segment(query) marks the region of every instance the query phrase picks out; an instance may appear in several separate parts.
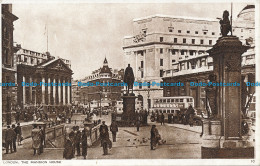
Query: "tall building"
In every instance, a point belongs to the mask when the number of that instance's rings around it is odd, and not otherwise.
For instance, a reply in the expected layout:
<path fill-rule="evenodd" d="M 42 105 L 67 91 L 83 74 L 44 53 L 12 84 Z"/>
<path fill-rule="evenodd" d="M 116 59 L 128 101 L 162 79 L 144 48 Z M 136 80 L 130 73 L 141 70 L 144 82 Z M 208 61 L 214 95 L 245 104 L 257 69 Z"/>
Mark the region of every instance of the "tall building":
<path fill-rule="evenodd" d="M 127 66 L 128 62 L 132 67 L 134 72 L 135 78 L 137 82 L 161 83 L 165 72 L 169 72 L 169 70 L 179 70 L 180 61 L 185 61 L 193 57 L 202 57 L 206 55 L 206 51 L 214 45 L 220 34 L 220 30 L 218 24 L 218 20 L 201 18 L 194 18 L 159 15 L 155 15 L 133 20 L 133 35 L 131 36 L 124 37 L 124 44 L 123 48 L 124 52 L 124 65 Z M 163 88 L 159 86 L 135 86 L 134 90 L 137 96 L 143 99 L 144 107 L 146 109 L 151 106 L 151 99 L 155 97 L 159 97 L 163 96 Z M 208 60 L 201 58 L 205 61 Z"/>
<path fill-rule="evenodd" d="M 21 48 L 20 44 L 18 46 L 19 49 L 16 54 L 17 82 L 18 86 L 17 88 L 18 104 L 23 108 L 27 106 L 34 106 L 38 105 L 49 106 L 63 106 L 71 104 L 71 78 L 73 73 L 71 69 L 71 62 L 68 60 L 53 57 L 49 52 L 43 53 L 36 52 L 31 50 Z M 29 85 L 24 85 L 22 82 L 29 83 Z M 40 83 L 47 83 L 44 85 Z"/>
<path fill-rule="evenodd" d="M 206 83 L 208 80 L 210 74 L 213 74 L 212 58 L 207 54 L 201 55 L 196 55 L 183 60 L 179 60 L 176 64 L 176 68 L 167 70 L 164 74 L 163 80 L 167 83 L 174 82 L 182 82 L 185 86 L 176 87 L 164 87 L 163 96 L 167 97 L 172 96 L 190 96 L 194 97 L 195 101 L 195 108 L 199 110 L 205 110 L 206 95 L 204 86 L 190 86 L 190 82 L 198 83 L 202 82 Z M 255 9 L 254 5 L 248 5 L 240 12 L 235 20 L 233 20 L 233 35 L 237 36 L 244 45 L 251 46 L 242 56 L 242 76 L 241 81 L 248 82 L 255 82 L 255 27 Z M 247 87 L 247 91 L 252 95 L 255 91 L 255 87 Z M 218 23 L 217 27 L 221 27 Z"/>
<path fill-rule="evenodd" d="M 15 81 L 15 71 L 16 73 L 14 66 L 14 52 L 16 51 L 13 46 L 13 32 L 14 28 L 13 26 L 13 22 L 19 18 L 12 14 L 12 5 L 10 4 L 3 4 L 1 5 L 2 9 L 2 83 L 9 83 L 12 85 L 2 86 L 2 111 L 3 123 L 11 124 L 11 117 L 12 112 L 11 111 L 11 106 L 16 105 L 16 101 L 15 96 L 16 96 L 15 89 L 16 88 Z"/>
<path fill-rule="evenodd" d="M 102 67 L 92 72 L 92 74 L 88 76 L 83 79 L 79 80 L 79 82 L 91 85 L 92 83 L 92 86 L 80 86 L 79 94 L 80 96 L 80 101 L 76 102 L 78 103 L 86 105 L 93 105 L 100 106 L 100 102 L 101 100 L 101 105 L 102 107 L 111 106 L 115 106 L 117 101 L 121 99 L 121 94 L 124 87 L 122 86 L 100 86 L 101 83 L 109 83 L 114 85 L 117 84 L 121 85 L 123 80 L 124 72 L 123 68 L 120 70 L 109 68 L 107 59 L 105 57 Z"/>

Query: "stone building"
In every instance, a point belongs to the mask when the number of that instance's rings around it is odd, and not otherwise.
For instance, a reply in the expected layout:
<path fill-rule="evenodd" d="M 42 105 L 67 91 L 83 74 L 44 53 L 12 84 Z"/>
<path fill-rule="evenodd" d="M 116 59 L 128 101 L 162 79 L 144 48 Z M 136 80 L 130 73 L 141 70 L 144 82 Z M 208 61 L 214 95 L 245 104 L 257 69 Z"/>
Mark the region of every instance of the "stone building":
<path fill-rule="evenodd" d="M 11 122 L 12 106 L 16 105 L 16 95 L 15 91 L 16 89 L 15 78 L 15 74 L 16 72 L 14 66 L 14 54 L 16 50 L 13 46 L 13 32 L 14 28 L 13 26 L 13 22 L 19 18 L 12 14 L 12 5 L 10 4 L 2 4 L 2 57 L 2 78 L 1 82 L 4 83 L 8 83 L 11 85 L 2 85 L 2 111 L 3 123 L 5 123 L 10 124 Z"/>
<path fill-rule="evenodd" d="M 97 84 L 106 83 L 111 83 L 115 85 L 115 84 L 122 83 L 123 78 L 124 74 L 124 69 L 118 70 L 110 68 L 109 68 L 107 59 L 105 57 L 102 67 L 92 72 L 92 74 L 78 81 L 79 82 L 87 84 L 92 84 L 92 86 L 80 86 L 79 95 L 80 95 L 80 99 L 79 103 L 89 106 L 93 105 L 93 107 L 97 107 L 100 106 L 100 102 L 101 102 L 101 106 L 104 107 L 115 106 L 116 102 L 117 101 L 121 99 L 121 94 L 124 87 L 122 86 L 101 86 Z"/>
<path fill-rule="evenodd" d="M 26 106 L 37 106 L 41 105 L 46 106 L 62 106 L 71 104 L 71 78 L 73 73 L 71 69 L 71 61 L 51 56 L 49 52 L 41 53 L 21 48 L 16 54 L 17 80 L 18 85 L 17 90 L 18 104 L 23 108 Z M 25 86 L 23 82 L 27 83 Z"/>
<path fill-rule="evenodd" d="M 185 61 L 193 57 L 203 57 L 208 49 L 210 49 L 215 43 L 220 33 L 218 25 L 218 20 L 202 18 L 193 18 L 172 16 L 160 15 L 155 15 L 142 18 L 134 19 L 133 22 L 133 35 L 131 36 L 124 37 L 124 55 L 125 67 L 128 63 L 132 66 L 135 76 L 137 82 L 154 82 L 159 83 L 163 81 L 162 78 L 167 70 L 177 70 L 178 68 L 179 61 Z M 163 88 L 159 86 L 136 86 L 134 90 L 136 94 L 139 98 L 143 98 L 144 108 L 147 109 L 151 104 L 151 99 L 155 97 L 159 97 L 163 96 Z"/>
<path fill-rule="evenodd" d="M 179 60 L 179 62 L 175 64 L 176 68 L 167 70 L 164 74 L 163 80 L 168 83 L 169 82 L 183 82 L 185 86 L 179 87 L 164 87 L 163 96 L 167 97 L 172 96 L 193 96 L 195 100 L 195 108 L 199 110 L 205 110 L 205 99 L 206 95 L 204 86 L 190 86 L 190 82 L 200 83 L 201 82 L 207 83 L 209 75 L 213 73 L 212 59 L 207 53 L 202 55 L 196 55 L 183 60 Z M 244 45 L 251 46 L 246 53 L 242 54 L 242 76 L 241 81 L 248 82 L 255 82 L 255 32 L 254 5 L 248 5 L 241 11 L 233 23 L 233 35 L 237 36 Z M 254 87 L 247 87 L 247 91 L 252 94 L 254 93 L 255 89 Z M 220 27 L 219 24 L 215 26 Z M 246 98 L 246 96 L 243 97 Z"/>

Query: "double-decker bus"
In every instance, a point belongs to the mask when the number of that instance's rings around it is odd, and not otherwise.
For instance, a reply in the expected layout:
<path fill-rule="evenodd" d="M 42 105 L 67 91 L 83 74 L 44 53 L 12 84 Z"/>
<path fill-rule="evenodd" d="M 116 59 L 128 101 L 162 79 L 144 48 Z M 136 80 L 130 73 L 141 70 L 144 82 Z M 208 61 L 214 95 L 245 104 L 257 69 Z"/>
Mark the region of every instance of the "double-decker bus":
<path fill-rule="evenodd" d="M 164 97 L 154 98 L 153 101 L 153 105 L 151 111 L 152 109 L 153 114 L 151 117 L 151 121 L 157 120 L 158 122 L 161 114 L 163 114 L 165 118 L 166 122 L 171 123 L 177 122 L 184 123 L 183 121 L 183 117 L 184 115 L 185 117 L 186 111 L 190 105 L 193 107 L 194 107 L 194 101 L 193 97 L 189 96 L 178 96 L 174 97 Z"/>

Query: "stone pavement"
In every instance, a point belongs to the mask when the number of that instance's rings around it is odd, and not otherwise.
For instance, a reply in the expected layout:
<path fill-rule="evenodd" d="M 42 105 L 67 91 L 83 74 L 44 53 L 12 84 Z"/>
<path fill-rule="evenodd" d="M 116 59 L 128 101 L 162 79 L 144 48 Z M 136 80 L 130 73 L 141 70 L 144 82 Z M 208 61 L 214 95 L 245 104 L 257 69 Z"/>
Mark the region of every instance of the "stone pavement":
<path fill-rule="evenodd" d="M 117 136 L 117 142 L 113 142 L 113 146 L 111 150 L 109 150 L 109 155 L 104 156 L 102 146 L 101 148 L 99 143 L 98 145 L 90 148 L 88 148 L 88 154 L 87 159 L 172 159 L 201 158 L 201 138 L 200 136 L 201 126 L 197 126 L 191 127 L 187 125 L 175 124 L 166 124 L 161 126 L 159 123 L 154 123 L 157 127 L 160 134 L 161 134 L 162 138 L 166 140 L 166 144 L 157 146 L 156 150 L 150 150 L 150 132 L 151 126 L 140 127 L 140 131 L 138 133 L 135 127 L 120 127 Z M 63 154 L 63 148 L 59 148 L 55 149 L 53 148 L 45 149 L 43 154 L 33 156 L 33 151 L 31 147 L 31 138 L 30 138 L 23 141 L 23 146 L 18 146 L 17 153 L 7 154 L 3 154 L 2 157 L 5 160 L 12 160 L 16 159 L 21 160 L 44 160 L 48 159 L 57 160 L 63 160 L 62 156 Z M 77 156 L 72 160 L 83 160 L 83 156 Z M 109 132 L 111 141 L 112 141 L 112 137 L 111 132 Z"/>

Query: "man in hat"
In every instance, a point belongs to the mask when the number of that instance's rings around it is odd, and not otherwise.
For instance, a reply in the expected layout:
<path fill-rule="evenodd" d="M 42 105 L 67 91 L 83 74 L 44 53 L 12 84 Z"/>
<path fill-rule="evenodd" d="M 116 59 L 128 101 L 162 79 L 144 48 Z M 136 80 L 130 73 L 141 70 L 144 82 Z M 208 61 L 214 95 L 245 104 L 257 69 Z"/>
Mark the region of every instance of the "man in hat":
<path fill-rule="evenodd" d="M 14 133 L 13 137 L 12 142 L 14 152 L 16 152 L 16 143 L 17 133 L 15 131 L 15 124 L 12 124 L 12 130 L 14 131 L 13 135 Z"/>
<path fill-rule="evenodd" d="M 116 142 L 116 135 L 118 131 L 118 127 L 116 122 L 114 121 L 111 123 L 110 130 L 112 132 L 113 142 Z"/>
<path fill-rule="evenodd" d="M 79 130 L 79 126 L 76 126 L 76 131 L 75 140 L 75 144 L 77 151 L 77 156 L 80 156 L 80 148 L 81 136 L 81 132 Z"/>
<path fill-rule="evenodd" d="M 17 137 L 18 146 L 21 145 L 22 137 L 22 132 L 21 128 L 20 123 L 17 123 L 17 128 L 16 126 L 15 130 Z"/>
<path fill-rule="evenodd" d="M 151 146 L 151 150 L 155 150 L 155 147 L 157 143 L 157 138 L 158 134 L 159 134 L 157 129 L 156 126 L 157 125 L 152 125 L 151 132 L 151 136 L 150 140 L 151 140 L 150 144 Z"/>
<path fill-rule="evenodd" d="M 103 121 L 101 126 L 100 127 L 99 131 L 100 131 L 101 146 L 103 147 L 103 150 L 104 154 L 102 155 L 107 155 L 108 153 L 108 145 L 110 141 L 109 138 L 108 127 L 105 123 L 105 121 Z"/>
<path fill-rule="evenodd" d="M 6 154 L 8 154 L 9 150 L 9 146 L 10 148 L 11 154 L 13 151 L 13 147 L 12 142 L 13 144 L 13 139 L 16 135 L 15 131 L 13 129 L 12 130 L 8 124 L 7 129 L 5 134 L 5 138 L 6 150 Z"/>

